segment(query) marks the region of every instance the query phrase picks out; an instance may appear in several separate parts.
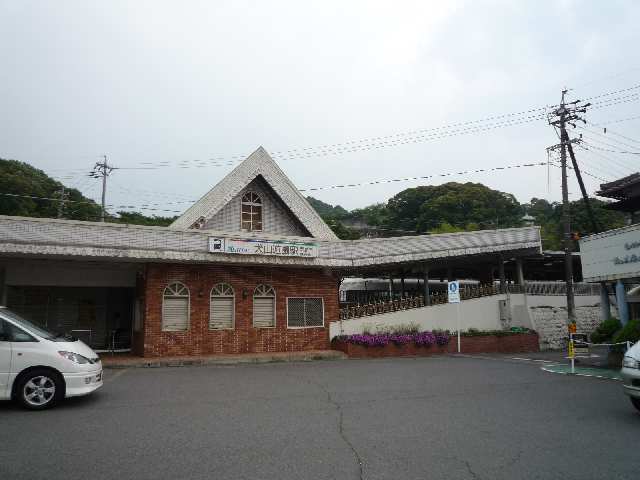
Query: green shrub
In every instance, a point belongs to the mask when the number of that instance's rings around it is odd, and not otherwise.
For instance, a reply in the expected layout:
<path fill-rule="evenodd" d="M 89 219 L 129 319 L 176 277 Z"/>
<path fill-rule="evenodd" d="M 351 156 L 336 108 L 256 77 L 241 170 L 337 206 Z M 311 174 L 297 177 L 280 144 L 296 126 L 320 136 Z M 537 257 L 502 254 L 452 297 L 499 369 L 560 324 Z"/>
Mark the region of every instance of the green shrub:
<path fill-rule="evenodd" d="M 619 320 L 615 318 L 611 318 L 601 323 L 591 335 L 591 342 L 596 343 L 608 343 L 614 336 L 622 327 L 622 326 Z"/>
<path fill-rule="evenodd" d="M 630 341 L 632 344 L 640 340 L 640 320 L 631 320 L 613 337 L 614 343 Z"/>

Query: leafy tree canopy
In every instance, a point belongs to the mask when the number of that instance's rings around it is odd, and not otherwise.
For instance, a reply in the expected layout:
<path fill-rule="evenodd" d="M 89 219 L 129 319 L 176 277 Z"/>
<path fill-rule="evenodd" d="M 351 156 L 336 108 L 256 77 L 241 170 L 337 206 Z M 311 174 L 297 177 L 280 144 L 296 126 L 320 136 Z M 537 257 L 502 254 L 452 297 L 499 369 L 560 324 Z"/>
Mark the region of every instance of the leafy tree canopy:
<path fill-rule="evenodd" d="M 439 228 L 443 223 L 463 230 L 476 229 L 502 228 L 518 226 L 522 224 L 523 209 L 512 194 L 493 190 L 483 184 L 450 182 L 439 186 L 422 186 L 404 190 L 390 199 L 387 204 L 388 216 L 388 226 L 392 228 L 422 232 L 427 232 Z"/>

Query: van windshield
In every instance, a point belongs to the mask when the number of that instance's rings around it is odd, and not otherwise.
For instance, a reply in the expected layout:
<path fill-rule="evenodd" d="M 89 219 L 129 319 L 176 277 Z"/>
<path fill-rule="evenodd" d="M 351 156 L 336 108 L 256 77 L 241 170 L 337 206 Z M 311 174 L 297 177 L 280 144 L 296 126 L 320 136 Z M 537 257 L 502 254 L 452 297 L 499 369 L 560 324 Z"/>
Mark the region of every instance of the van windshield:
<path fill-rule="evenodd" d="M 52 340 L 64 337 L 65 336 L 48 330 L 42 327 L 37 325 L 26 319 L 20 316 L 14 312 L 5 308 L 0 308 L 0 314 L 10 320 L 18 326 L 22 327 L 39 336 L 48 340 Z"/>

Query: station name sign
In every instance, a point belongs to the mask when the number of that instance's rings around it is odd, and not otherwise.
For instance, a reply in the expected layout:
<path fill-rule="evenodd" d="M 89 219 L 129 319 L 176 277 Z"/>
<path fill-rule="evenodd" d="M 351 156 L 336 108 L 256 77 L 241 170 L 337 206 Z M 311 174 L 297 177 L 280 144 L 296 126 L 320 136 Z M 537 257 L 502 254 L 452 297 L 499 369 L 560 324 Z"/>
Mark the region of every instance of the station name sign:
<path fill-rule="evenodd" d="M 636 263 L 640 262 L 640 255 L 634 253 L 634 254 L 625 255 L 624 257 L 616 256 L 614 259 L 614 264 L 618 265 L 630 263 Z M 625 250 L 631 250 L 640 248 L 640 241 L 631 241 L 633 242 L 628 242 L 624 244 Z"/>
<path fill-rule="evenodd" d="M 318 256 L 318 244 L 307 242 L 296 242 L 273 240 L 249 239 L 222 238 L 218 237 L 209 237 L 209 252 L 214 253 L 240 254 L 249 255 L 274 256 L 285 257 L 314 258 Z"/>

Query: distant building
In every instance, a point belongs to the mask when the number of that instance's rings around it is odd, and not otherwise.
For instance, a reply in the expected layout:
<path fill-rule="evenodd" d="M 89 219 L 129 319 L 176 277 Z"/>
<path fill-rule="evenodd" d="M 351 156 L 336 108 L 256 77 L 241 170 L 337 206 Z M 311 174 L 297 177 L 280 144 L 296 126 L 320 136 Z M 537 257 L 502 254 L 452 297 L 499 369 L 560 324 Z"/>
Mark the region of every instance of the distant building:
<path fill-rule="evenodd" d="M 640 222 L 640 173 L 633 174 L 611 182 L 600 185 L 600 189 L 596 194 L 603 197 L 617 200 L 606 207 L 606 208 L 626 213 L 630 224 L 634 224 Z"/>

